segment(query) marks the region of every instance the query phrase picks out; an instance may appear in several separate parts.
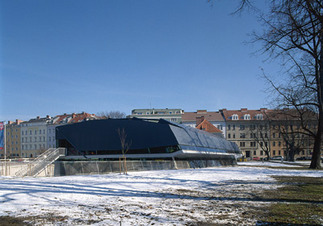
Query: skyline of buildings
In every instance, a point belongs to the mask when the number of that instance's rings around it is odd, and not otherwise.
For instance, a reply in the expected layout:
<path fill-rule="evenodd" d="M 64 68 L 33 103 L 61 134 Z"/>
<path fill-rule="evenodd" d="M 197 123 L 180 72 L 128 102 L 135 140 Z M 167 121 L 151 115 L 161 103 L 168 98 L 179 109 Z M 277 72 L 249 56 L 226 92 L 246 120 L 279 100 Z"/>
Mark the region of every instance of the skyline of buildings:
<path fill-rule="evenodd" d="M 260 159 L 264 158 L 269 154 L 271 156 L 287 156 L 286 150 L 287 146 L 286 141 L 275 128 L 270 125 L 272 120 L 268 118 L 268 114 L 274 110 L 263 108 L 256 110 L 248 110 L 246 107 L 239 110 L 233 110 L 221 109 L 217 111 L 198 110 L 194 112 L 186 112 L 180 108 L 170 109 L 153 109 L 133 109 L 127 117 L 130 118 L 135 117 L 149 119 L 157 119 L 162 118 L 174 123 L 178 123 L 195 128 L 207 131 L 216 135 L 220 135 L 228 140 L 236 143 L 239 147 L 246 158 L 251 158 Z M 87 120 L 97 120 L 102 118 L 93 114 L 83 112 L 77 114 L 75 113 L 58 115 L 53 117 L 48 115 L 42 118 L 38 116 L 28 121 L 17 120 L 15 121 L 9 121 L 6 125 L 6 145 L 7 155 L 14 158 L 23 157 L 35 157 L 49 148 L 56 148 L 55 128 L 60 125 L 81 122 Z M 299 151 L 301 156 L 310 157 L 312 144 L 308 138 L 304 147 Z M 0 156 L 3 157 L 3 151 L 1 151 Z M 276 120 L 276 124 L 282 123 Z"/>

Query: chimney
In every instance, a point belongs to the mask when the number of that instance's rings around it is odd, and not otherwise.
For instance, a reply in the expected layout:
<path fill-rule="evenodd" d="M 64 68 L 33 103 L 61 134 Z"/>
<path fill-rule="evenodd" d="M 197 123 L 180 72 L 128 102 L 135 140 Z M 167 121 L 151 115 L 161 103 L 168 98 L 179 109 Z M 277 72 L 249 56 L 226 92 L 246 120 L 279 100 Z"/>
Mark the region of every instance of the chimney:
<path fill-rule="evenodd" d="M 241 112 L 247 112 L 249 110 L 246 108 L 241 108 Z"/>
<path fill-rule="evenodd" d="M 267 111 L 267 108 L 260 108 L 260 111 L 265 112 Z"/>
<path fill-rule="evenodd" d="M 207 110 L 197 110 L 197 114 L 206 114 L 207 112 Z"/>
<path fill-rule="evenodd" d="M 16 124 L 18 125 L 24 121 L 22 120 L 16 119 Z"/>
<path fill-rule="evenodd" d="M 76 116 L 76 114 L 74 113 L 72 113 L 72 118 L 75 118 Z"/>
<path fill-rule="evenodd" d="M 37 119 L 40 119 L 40 116 L 37 116 Z"/>
<path fill-rule="evenodd" d="M 9 125 L 13 124 L 13 121 L 8 121 L 7 125 L 8 124 Z"/>
<path fill-rule="evenodd" d="M 200 123 L 204 121 L 204 116 L 198 116 L 200 117 L 196 117 L 196 126 L 200 124 Z"/>

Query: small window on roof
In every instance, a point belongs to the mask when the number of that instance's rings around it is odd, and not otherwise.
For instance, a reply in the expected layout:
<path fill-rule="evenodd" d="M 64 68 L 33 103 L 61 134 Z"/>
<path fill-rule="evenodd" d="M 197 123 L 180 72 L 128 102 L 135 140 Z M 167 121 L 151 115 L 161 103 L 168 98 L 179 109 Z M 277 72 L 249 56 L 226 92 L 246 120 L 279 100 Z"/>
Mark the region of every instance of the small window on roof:
<path fill-rule="evenodd" d="M 257 114 L 256 117 L 257 120 L 263 120 L 263 115 L 261 114 Z"/>
<path fill-rule="evenodd" d="M 232 120 L 238 120 L 238 115 L 237 114 L 233 114 L 232 116 Z"/>
<path fill-rule="evenodd" d="M 250 120 L 250 114 L 245 114 L 244 116 L 244 120 Z"/>
<path fill-rule="evenodd" d="M 151 112 L 146 112 L 146 115 L 149 115 L 150 113 Z"/>

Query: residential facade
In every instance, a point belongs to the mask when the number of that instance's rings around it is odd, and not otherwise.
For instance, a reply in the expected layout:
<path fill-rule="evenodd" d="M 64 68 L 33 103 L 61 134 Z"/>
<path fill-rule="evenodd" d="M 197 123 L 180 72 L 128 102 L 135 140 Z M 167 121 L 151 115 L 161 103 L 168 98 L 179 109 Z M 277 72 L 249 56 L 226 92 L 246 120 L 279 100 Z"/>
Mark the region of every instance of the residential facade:
<path fill-rule="evenodd" d="M 224 109 L 220 110 L 225 120 L 227 125 L 226 136 L 227 140 L 235 142 L 241 150 L 244 157 L 249 158 L 260 159 L 266 157 L 266 150 L 270 151 L 269 150 L 270 138 L 271 140 L 269 129 L 268 121 L 266 120 L 266 116 L 270 110 L 263 108 L 256 110 L 249 110 L 246 108 L 242 108 L 239 110 L 230 110 Z"/>
<path fill-rule="evenodd" d="M 36 157 L 43 152 L 49 148 L 56 148 L 56 140 L 55 131 L 56 127 L 61 125 L 97 119 L 96 115 L 83 112 L 78 114 L 68 114 L 58 115 L 54 117 L 47 116 L 43 118 L 39 117 L 34 118 L 27 121 L 16 120 L 16 122 L 9 121 L 6 125 L 6 149 L 7 157 L 14 158 L 31 158 Z M 4 158 L 4 153 L 1 153 L 1 158 Z"/>
<path fill-rule="evenodd" d="M 164 119 L 170 122 L 179 123 L 183 122 L 182 121 L 182 116 L 184 113 L 185 112 L 181 109 L 167 109 L 169 108 L 161 109 L 157 109 L 151 108 L 153 109 L 136 109 L 132 110 L 131 115 L 128 117 L 132 118 L 137 117 L 135 118 L 148 119 Z"/>
<path fill-rule="evenodd" d="M 258 110 L 249 110 L 246 108 L 242 108 L 239 110 L 230 110 L 224 109 L 220 110 L 226 122 L 226 139 L 235 142 L 241 150 L 244 157 L 251 159 L 263 159 L 269 156 L 271 157 L 275 157 L 281 156 L 286 158 L 291 153 L 286 151 L 291 149 L 289 143 L 293 143 L 298 151 L 295 155 L 295 158 L 307 158 L 311 156 L 313 145 L 313 139 L 303 134 L 302 133 L 300 124 L 301 124 L 300 120 L 294 118 L 292 119 L 288 119 L 280 117 L 277 117 L 277 110 L 271 110 L 266 108 L 262 108 Z M 315 122 L 311 121 L 311 125 L 307 125 L 310 126 L 315 127 Z M 281 129 L 284 128 L 290 130 L 289 132 L 285 132 Z M 290 137 L 285 137 L 288 133 Z M 291 129 L 294 132 L 290 133 Z"/>
<path fill-rule="evenodd" d="M 6 130 L 6 150 L 7 156 L 14 157 L 20 157 L 21 155 L 21 124 L 23 121 L 17 119 L 15 122 L 11 121 L 10 120 L 6 126 L 5 124 Z M 3 157 L 5 153 L 1 153 L 1 157 Z"/>
<path fill-rule="evenodd" d="M 21 126 L 21 157 L 26 158 L 32 158 L 37 156 L 43 152 L 47 149 L 47 126 L 49 122 L 50 124 L 51 118 L 52 117 L 48 116 L 44 118 L 40 118 L 38 115 L 38 117 L 22 123 Z"/>

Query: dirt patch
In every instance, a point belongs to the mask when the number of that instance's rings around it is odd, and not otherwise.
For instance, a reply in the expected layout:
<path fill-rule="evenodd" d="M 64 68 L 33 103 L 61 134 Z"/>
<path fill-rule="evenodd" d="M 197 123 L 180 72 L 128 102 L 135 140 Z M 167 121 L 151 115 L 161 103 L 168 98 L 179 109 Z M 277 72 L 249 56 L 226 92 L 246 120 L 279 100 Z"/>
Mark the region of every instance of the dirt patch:
<path fill-rule="evenodd" d="M 27 220 L 24 218 L 15 217 L 7 216 L 0 216 L 0 226 L 6 226 L 10 225 L 11 226 L 25 226 L 32 225 L 23 221 Z"/>

